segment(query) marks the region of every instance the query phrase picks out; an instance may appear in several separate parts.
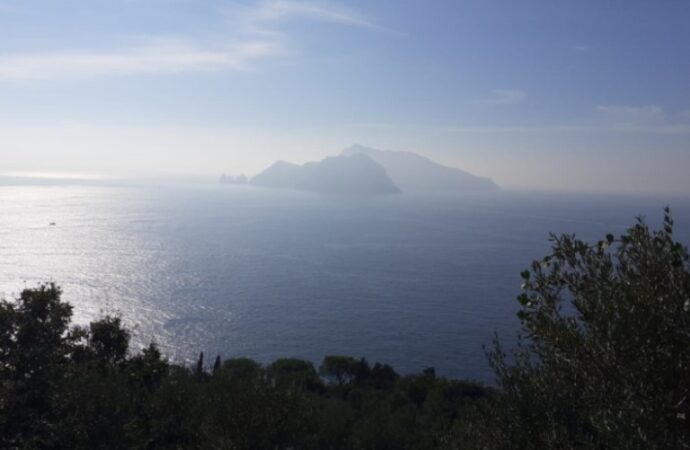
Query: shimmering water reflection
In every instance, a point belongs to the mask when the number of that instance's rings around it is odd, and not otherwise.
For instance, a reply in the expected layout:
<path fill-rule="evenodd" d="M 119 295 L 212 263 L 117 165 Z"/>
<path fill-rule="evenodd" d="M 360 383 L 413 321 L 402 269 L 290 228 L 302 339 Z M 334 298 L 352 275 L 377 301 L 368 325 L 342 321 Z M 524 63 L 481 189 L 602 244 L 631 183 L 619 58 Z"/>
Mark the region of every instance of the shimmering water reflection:
<path fill-rule="evenodd" d="M 686 198 L 523 193 L 437 197 L 400 196 L 358 200 L 210 185 L 160 188 L 142 187 L 0 186 L 0 291 L 6 298 L 41 281 L 55 281 L 64 288 L 64 298 L 74 304 L 76 322 L 85 323 L 104 314 L 119 314 L 134 330 L 135 346 L 155 341 L 174 359 L 193 359 L 200 350 L 225 356 L 249 356 L 264 362 L 289 355 L 318 361 L 324 354 L 350 354 L 388 362 L 403 371 L 416 371 L 434 365 L 441 374 L 491 380 L 481 345 L 488 344 L 494 332 L 511 337 L 516 327 L 515 313 L 520 271 L 548 251 L 548 232 L 574 232 L 588 239 L 599 239 L 608 232 L 621 233 L 637 214 L 646 214 L 656 226 L 667 202 L 675 208 L 679 236 L 688 243 L 690 224 L 690 201 Z"/>

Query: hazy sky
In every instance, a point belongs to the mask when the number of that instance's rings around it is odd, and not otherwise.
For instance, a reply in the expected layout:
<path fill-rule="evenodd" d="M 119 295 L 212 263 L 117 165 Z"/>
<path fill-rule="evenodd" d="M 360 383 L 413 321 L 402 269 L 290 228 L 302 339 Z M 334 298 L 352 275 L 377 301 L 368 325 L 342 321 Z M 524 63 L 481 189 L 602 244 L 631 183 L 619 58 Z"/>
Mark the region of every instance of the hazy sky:
<path fill-rule="evenodd" d="M 300 162 L 333 154 L 355 142 L 379 148 L 413 151 L 494 179 L 501 185 L 582 189 L 690 191 L 690 1 L 515 0 L 259 1 L 147 0 L 0 0 L 0 172 L 184 173 L 216 175 L 221 172 L 253 174 L 278 158 Z"/>

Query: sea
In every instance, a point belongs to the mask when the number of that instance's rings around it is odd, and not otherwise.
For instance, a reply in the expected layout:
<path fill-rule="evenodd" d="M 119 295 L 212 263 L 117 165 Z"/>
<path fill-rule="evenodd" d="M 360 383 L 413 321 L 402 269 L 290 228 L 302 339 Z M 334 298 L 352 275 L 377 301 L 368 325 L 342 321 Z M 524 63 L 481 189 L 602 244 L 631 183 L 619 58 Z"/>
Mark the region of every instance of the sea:
<path fill-rule="evenodd" d="M 494 379 L 485 354 L 495 336 L 510 346 L 519 330 L 517 296 L 520 292 L 520 272 L 550 251 L 549 233 L 569 233 L 594 243 L 608 233 L 621 234 L 641 216 L 656 228 L 661 224 L 664 206 L 670 205 L 676 219 L 676 237 L 687 245 L 690 241 L 690 195 L 648 195 L 518 191 L 457 195 L 398 195 L 370 198 L 353 198 L 215 184 L 0 186 L 0 297 L 14 299 L 22 289 L 53 281 L 63 288 L 63 299 L 74 305 L 74 323 L 83 325 L 106 315 L 119 315 L 131 330 L 133 352 L 154 341 L 171 360 L 191 365 L 203 350 L 209 362 L 216 358 L 249 357 L 265 364 L 283 356 L 306 359 L 318 364 L 325 355 L 349 355 L 389 364 L 403 374 L 434 367 L 439 375 L 492 383 Z"/>

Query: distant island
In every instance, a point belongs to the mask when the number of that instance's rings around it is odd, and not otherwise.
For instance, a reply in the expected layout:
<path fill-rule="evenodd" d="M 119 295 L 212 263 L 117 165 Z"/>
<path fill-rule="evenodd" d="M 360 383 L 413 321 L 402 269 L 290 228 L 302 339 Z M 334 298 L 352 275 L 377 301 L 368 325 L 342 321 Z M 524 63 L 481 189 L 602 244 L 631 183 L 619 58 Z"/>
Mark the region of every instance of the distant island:
<path fill-rule="evenodd" d="M 223 173 L 220 177 L 219 181 L 221 184 L 225 184 L 242 185 L 247 184 L 248 180 L 248 178 L 243 174 L 238 175 L 240 176 L 235 177 L 224 174 Z"/>
<path fill-rule="evenodd" d="M 377 195 L 396 194 L 401 191 L 388 176 L 384 167 L 365 154 L 328 157 L 319 162 L 310 162 L 303 165 L 298 165 L 282 161 L 278 161 L 249 181 L 252 185 L 275 188 L 287 188 L 331 194 L 362 195 Z"/>
<path fill-rule="evenodd" d="M 499 190 L 499 186 L 490 179 L 474 175 L 457 168 L 444 166 L 418 154 L 406 152 L 379 150 L 359 145 L 353 145 L 336 156 L 328 157 L 321 161 L 299 165 L 283 161 L 278 161 L 254 177 L 249 180 L 243 175 L 236 177 L 221 175 L 220 182 L 224 184 L 249 184 L 262 187 L 303 190 L 328 194 L 355 195 L 385 195 L 406 192 L 437 192 L 458 193 Z"/>

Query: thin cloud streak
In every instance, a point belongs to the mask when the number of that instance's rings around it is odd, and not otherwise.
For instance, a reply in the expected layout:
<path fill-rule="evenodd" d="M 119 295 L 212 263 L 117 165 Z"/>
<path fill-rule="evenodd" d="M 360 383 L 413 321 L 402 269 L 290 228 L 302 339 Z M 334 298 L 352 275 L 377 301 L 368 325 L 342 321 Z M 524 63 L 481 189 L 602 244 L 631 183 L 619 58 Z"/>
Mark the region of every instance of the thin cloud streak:
<path fill-rule="evenodd" d="M 256 9 L 250 11 L 248 16 L 255 25 L 261 22 L 280 21 L 294 19 L 304 19 L 316 21 L 336 23 L 356 27 L 369 29 L 382 32 L 401 35 L 401 32 L 378 24 L 353 11 L 344 8 L 333 3 L 274 0 L 260 3 Z"/>
<path fill-rule="evenodd" d="M 637 106 L 602 105 L 594 107 L 595 113 L 605 120 L 618 125 L 638 125 L 661 124 L 665 121 L 666 116 L 664 110 L 660 107 L 655 105 Z"/>
<path fill-rule="evenodd" d="M 72 51 L 14 54 L 0 55 L 0 81 L 39 80 L 101 76 L 120 76 L 140 74 L 155 74 L 176 73 L 192 71 L 236 71 L 249 69 L 251 63 L 261 59 L 285 53 L 285 49 L 278 42 L 260 41 L 250 41 L 233 43 L 213 49 L 206 48 L 183 40 L 161 40 L 120 51 L 106 52 L 78 52 Z"/>

